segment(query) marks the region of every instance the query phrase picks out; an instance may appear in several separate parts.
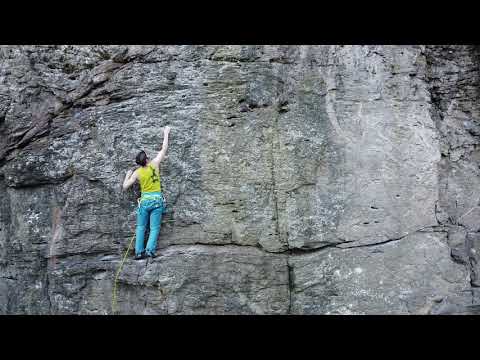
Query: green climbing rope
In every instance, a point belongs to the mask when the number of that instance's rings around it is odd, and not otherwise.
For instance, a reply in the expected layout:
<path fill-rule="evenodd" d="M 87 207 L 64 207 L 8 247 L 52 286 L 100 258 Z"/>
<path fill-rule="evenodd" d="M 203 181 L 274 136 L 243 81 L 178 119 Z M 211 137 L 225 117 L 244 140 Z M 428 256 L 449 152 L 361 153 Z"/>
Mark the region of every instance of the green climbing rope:
<path fill-rule="evenodd" d="M 116 315 L 117 297 L 116 295 L 117 291 L 117 282 L 124 263 L 127 257 L 132 245 L 135 238 L 135 233 L 134 233 L 131 238 L 129 245 L 125 253 L 118 269 L 115 277 L 113 290 L 112 297 L 112 314 Z"/>

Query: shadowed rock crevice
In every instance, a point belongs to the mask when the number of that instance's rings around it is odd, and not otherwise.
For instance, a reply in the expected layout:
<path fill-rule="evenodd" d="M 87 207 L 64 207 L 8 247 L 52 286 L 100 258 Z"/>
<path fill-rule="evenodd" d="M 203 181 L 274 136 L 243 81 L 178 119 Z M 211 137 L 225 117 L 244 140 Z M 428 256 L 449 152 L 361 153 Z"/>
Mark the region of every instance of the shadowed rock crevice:
<path fill-rule="evenodd" d="M 436 207 L 437 221 L 448 227 L 448 242 L 451 249 L 451 256 L 454 261 L 465 266 L 469 270 L 471 286 L 478 286 L 478 272 L 477 235 L 479 231 L 478 224 L 480 213 L 480 194 L 478 190 L 479 161 L 480 108 L 478 104 L 478 95 L 480 90 L 479 53 L 478 47 L 472 46 L 427 46 L 425 51 L 428 71 L 427 79 L 431 98 L 431 113 L 439 133 L 442 155 L 439 165 L 439 201 Z"/>

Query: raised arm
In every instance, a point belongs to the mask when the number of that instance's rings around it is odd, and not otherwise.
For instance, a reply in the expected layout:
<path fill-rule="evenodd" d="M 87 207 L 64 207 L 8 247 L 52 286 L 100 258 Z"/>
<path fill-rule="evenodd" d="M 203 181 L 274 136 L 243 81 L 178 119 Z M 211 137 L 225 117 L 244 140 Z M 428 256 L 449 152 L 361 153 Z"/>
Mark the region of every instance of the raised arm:
<path fill-rule="evenodd" d="M 168 148 L 168 141 L 170 129 L 169 125 L 164 128 L 164 135 L 162 148 L 155 158 L 152 161 L 153 164 L 157 167 L 158 167 L 160 163 L 164 158 L 166 154 L 166 152 Z"/>
<path fill-rule="evenodd" d="M 128 170 L 124 180 L 122 188 L 124 189 L 122 190 L 127 190 L 130 186 L 134 184 L 137 179 L 137 173 L 136 171 Z"/>

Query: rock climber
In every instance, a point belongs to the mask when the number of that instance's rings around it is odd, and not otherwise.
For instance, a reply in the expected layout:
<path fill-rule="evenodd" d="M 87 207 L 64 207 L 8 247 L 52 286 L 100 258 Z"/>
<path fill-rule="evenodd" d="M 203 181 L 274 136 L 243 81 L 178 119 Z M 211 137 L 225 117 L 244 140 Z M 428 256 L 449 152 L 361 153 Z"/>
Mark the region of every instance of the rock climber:
<path fill-rule="evenodd" d="M 168 141 L 170 126 L 165 126 L 163 133 L 164 136 L 162 148 L 154 159 L 150 161 L 146 154 L 143 150 L 138 153 L 136 157 L 136 163 L 141 166 L 134 171 L 129 170 L 126 175 L 123 184 L 123 190 L 127 189 L 134 184 L 137 179 L 139 181 L 141 192 L 141 196 L 137 210 L 136 238 L 135 247 L 135 260 L 140 260 L 148 257 L 155 258 L 157 239 L 160 232 L 161 220 L 165 205 L 164 197 L 161 190 L 159 164 L 165 157 L 168 146 Z M 150 221 L 150 232 L 146 247 L 144 249 L 144 239 L 147 222 Z"/>

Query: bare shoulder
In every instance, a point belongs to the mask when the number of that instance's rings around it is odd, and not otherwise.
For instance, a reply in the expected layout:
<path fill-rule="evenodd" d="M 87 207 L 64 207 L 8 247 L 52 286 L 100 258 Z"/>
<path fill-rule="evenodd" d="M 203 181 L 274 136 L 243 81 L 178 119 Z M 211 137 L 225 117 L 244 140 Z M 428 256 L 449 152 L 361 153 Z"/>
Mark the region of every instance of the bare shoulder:
<path fill-rule="evenodd" d="M 132 178 L 138 178 L 139 168 L 137 168 L 133 171 L 132 176 Z"/>

